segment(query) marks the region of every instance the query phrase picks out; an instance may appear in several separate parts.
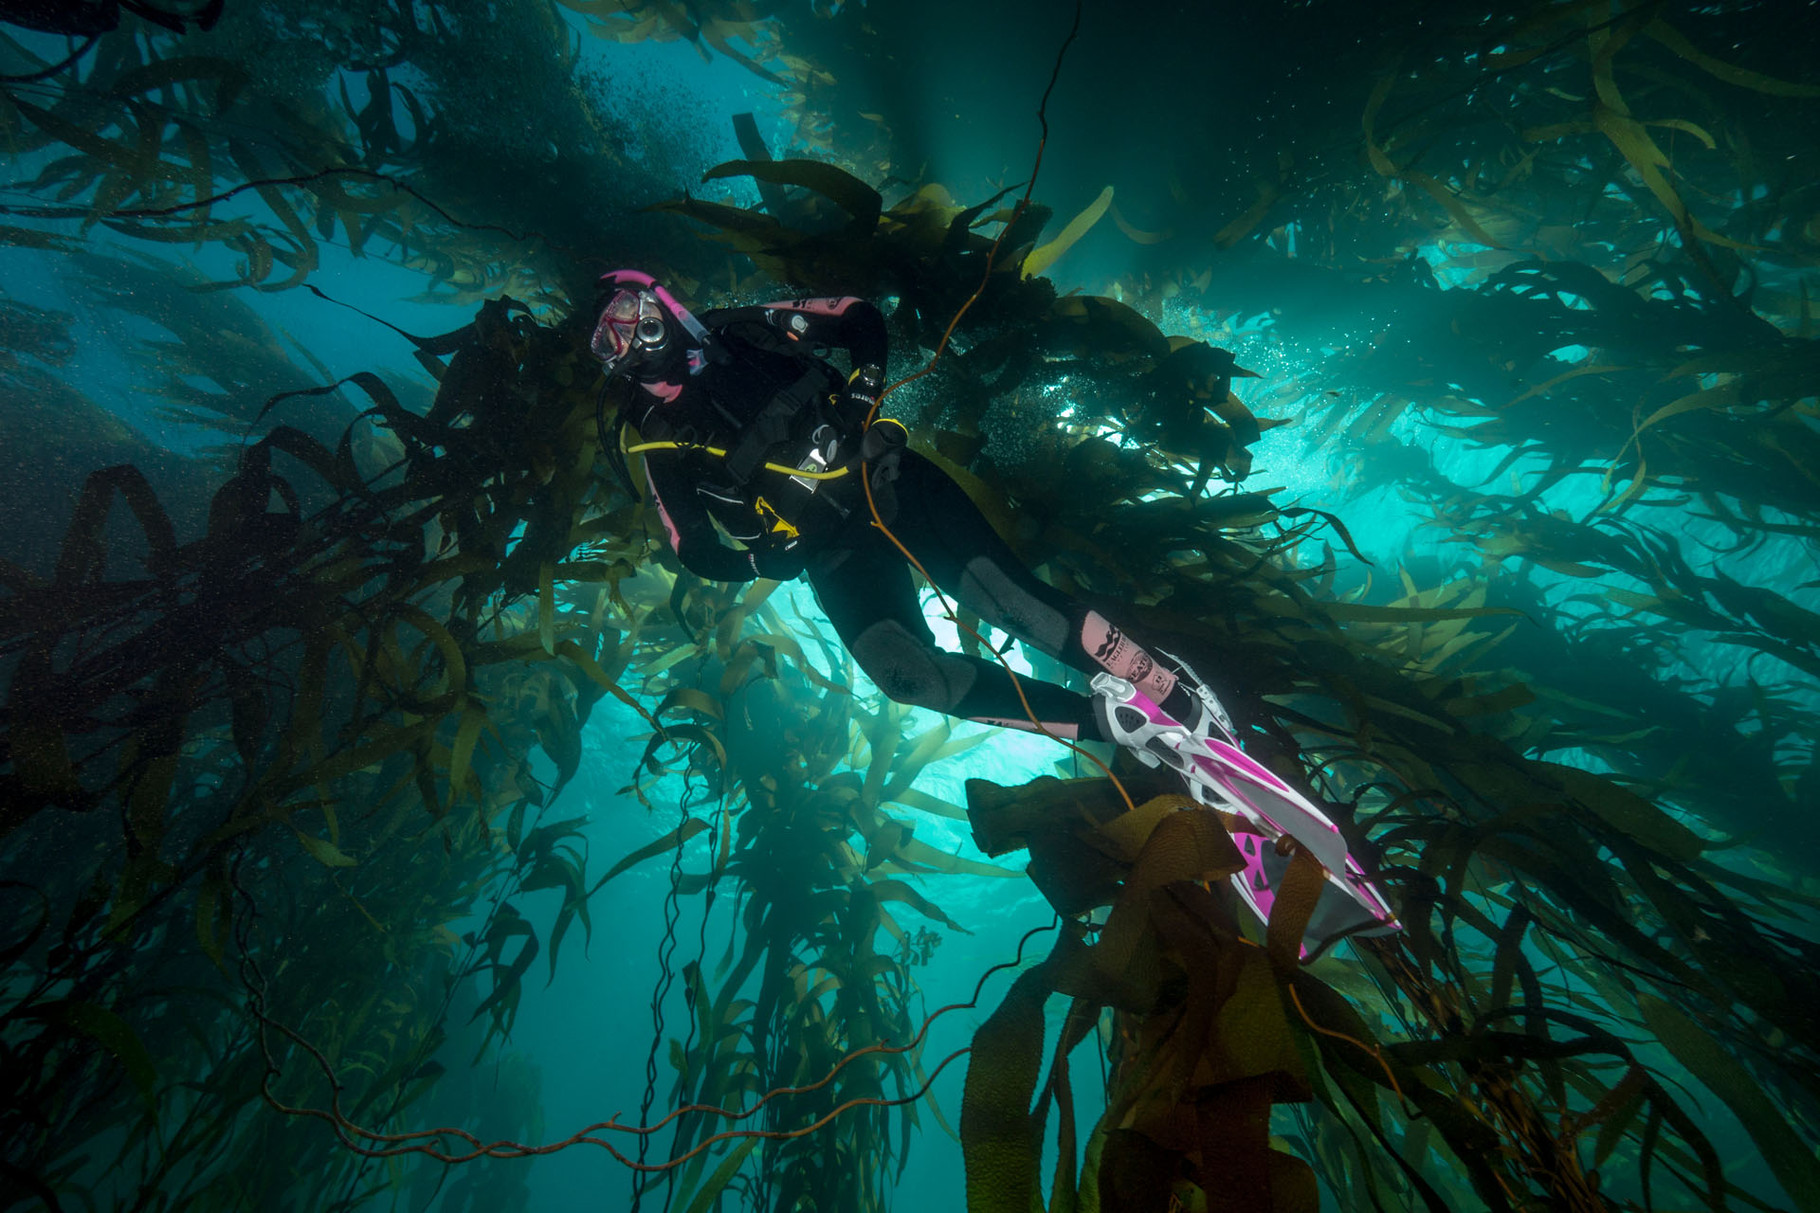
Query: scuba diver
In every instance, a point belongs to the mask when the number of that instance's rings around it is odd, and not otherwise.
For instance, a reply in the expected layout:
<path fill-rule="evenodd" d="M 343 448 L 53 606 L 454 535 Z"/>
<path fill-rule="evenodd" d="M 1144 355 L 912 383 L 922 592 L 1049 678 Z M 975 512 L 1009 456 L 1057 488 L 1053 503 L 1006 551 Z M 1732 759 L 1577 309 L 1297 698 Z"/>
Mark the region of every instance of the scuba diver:
<path fill-rule="evenodd" d="M 1242 752 L 1226 710 L 1182 658 L 1136 642 L 1125 629 L 1037 578 L 1010 549 L 959 485 L 935 464 L 909 448 L 903 424 L 876 415 L 889 345 L 882 312 L 859 298 L 807 298 L 693 314 L 646 273 L 622 269 L 602 276 L 590 346 L 609 379 L 628 378 L 636 387 L 622 415 L 639 432 L 648 492 L 680 565 L 708 581 L 806 580 L 858 667 L 892 700 L 979 722 L 1125 746 L 1145 765 L 1177 771 L 1196 800 L 1258 821 L 1238 890 L 1263 918 L 1287 861 L 1269 843 L 1287 833 L 1315 853 L 1336 885 L 1382 924 L 1395 917 L 1347 853 L 1336 826 L 1303 797 Z M 1091 677 L 1090 696 L 1035 678 L 1014 678 L 1000 663 L 940 648 L 925 619 L 908 556 L 943 591 L 988 624 Z M 843 374 L 825 358 L 832 349 L 845 351 L 852 370 Z M 724 545 L 715 525 L 744 547 Z"/>

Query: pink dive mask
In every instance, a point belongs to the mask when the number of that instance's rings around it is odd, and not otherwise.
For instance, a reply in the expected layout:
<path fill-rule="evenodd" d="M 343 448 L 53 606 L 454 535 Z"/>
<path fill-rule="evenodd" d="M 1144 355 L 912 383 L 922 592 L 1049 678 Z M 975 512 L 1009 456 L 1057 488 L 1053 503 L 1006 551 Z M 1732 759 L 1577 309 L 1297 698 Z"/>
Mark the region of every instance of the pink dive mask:
<path fill-rule="evenodd" d="M 591 352 L 601 360 L 609 375 L 621 367 L 628 355 L 642 355 L 661 351 L 668 342 L 669 330 L 664 310 L 652 291 L 621 289 L 612 296 L 603 310 L 590 343 Z"/>
<path fill-rule="evenodd" d="M 707 330 L 666 288 L 641 271 L 625 269 L 608 272 L 599 279 L 603 291 L 612 290 L 589 345 L 609 374 L 629 368 L 632 362 L 675 364 L 672 372 L 657 370 L 650 373 L 681 373 L 680 367 L 686 366 L 688 375 L 698 373 L 706 364 L 711 338 Z"/>

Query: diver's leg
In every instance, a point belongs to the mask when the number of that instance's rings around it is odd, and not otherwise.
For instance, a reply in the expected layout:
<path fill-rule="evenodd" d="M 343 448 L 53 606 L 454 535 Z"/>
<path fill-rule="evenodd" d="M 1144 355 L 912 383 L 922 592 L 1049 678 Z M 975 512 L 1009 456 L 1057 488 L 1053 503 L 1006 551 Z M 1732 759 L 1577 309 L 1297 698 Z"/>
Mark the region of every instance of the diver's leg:
<path fill-rule="evenodd" d="M 891 529 L 937 583 L 985 621 L 1086 674 L 1108 672 L 1132 684 L 1171 715 L 1195 728 L 1208 712 L 1195 688 L 1181 680 L 1182 668 L 1166 657 L 1157 657 L 1100 614 L 1040 580 L 1016 556 L 957 484 L 930 461 L 905 451 L 894 491 L 898 507 Z"/>
<path fill-rule="evenodd" d="M 808 580 L 826 615 L 862 670 L 893 700 L 985 723 L 1031 729 L 1033 716 L 1047 732 L 1060 737 L 1096 736 L 1090 700 L 1064 688 L 1029 678 L 1014 681 L 998 663 L 941 649 L 925 621 L 908 563 L 874 528 L 856 528 L 852 541 L 813 558 L 806 569 Z"/>
<path fill-rule="evenodd" d="M 1358 863 L 1350 857 L 1338 828 L 1319 806 L 1241 750 L 1223 708 L 1189 668 L 1166 655 L 1153 656 L 1108 621 L 1030 574 L 954 481 L 929 462 L 905 452 L 894 492 L 899 507 L 887 523 L 931 577 L 985 620 L 1087 672 L 1095 671 L 1091 721 L 1079 735 L 1119 743 L 1150 767 L 1166 766 L 1182 777 L 1189 795 L 1199 802 L 1247 818 L 1255 829 L 1237 836 L 1248 866 L 1233 877 L 1241 895 L 1265 922 L 1286 866 L 1270 843 L 1289 835 L 1325 868 L 1328 880 L 1362 909 L 1339 920 L 1351 925 L 1377 921 L 1376 932 L 1397 929 L 1396 915 Z"/>

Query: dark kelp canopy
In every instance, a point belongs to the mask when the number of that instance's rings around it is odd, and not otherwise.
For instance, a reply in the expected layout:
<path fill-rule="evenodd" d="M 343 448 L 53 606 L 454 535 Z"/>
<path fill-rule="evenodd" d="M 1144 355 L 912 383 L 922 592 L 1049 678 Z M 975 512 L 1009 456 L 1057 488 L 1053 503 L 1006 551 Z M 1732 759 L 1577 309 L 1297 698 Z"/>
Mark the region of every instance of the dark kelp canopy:
<path fill-rule="evenodd" d="M 958 1132 L 972 1212 L 1265 1209 L 1820 1208 L 1820 972 L 1813 929 L 1817 619 L 1802 586 L 1724 560 L 1811 546 L 1820 518 L 1811 273 L 1820 251 L 1819 93 L 1796 4 L 1267 5 L 1211 18 L 1090 19 L 1096 80 L 1137 80 L 1173 123 L 1143 123 L 1137 92 L 1047 108 L 1049 126 L 1142 164 L 1054 229 L 1047 183 L 963 197 L 930 172 L 952 134 L 930 97 L 964 96 L 979 53 L 1035 75 L 1003 125 L 1020 132 L 1066 29 L 1049 6 L 758 3 L 262 3 L 112 6 L 63 53 L 3 30 L 8 191 L 0 242 L 50 260 L 96 304 L 160 332 L 123 345 L 136 382 L 202 438 L 183 453 L 152 444 L 63 376 L 76 317 L 1 296 L 0 827 L 0 1208 L 524 1208 L 522 1173 L 471 1161 L 603 1145 L 637 1168 L 636 1201 L 680 1209 L 882 1209 L 934 1108 L 915 973 L 935 953 L 944 881 L 1020 877 L 919 840 L 918 815 L 966 821 L 986 856 L 1018 855 L 1058 916 L 1006 988 L 982 977 Z M 954 340 L 889 406 L 1047 580 L 1216 667 L 1259 760 L 1333 806 L 1399 906 L 1404 932 L 1298 955 L 1323 880 L 1298 851 L 1266 928 L 1242 919 L 1229 886 L 1241 824 L 1192 807 L 1147 772 L 968 786 L 963 807 L 915 785 L 978 741 L 858 694 L 838 642 L 755 586 L 711 585 L 673 566 L 641 503 L 611 473 L 618 405 L 585 349 L 592 276 L 640 263 L 709 304 L 780 290 L 887 298 L 903 373 Z M 506 1051 L 526 984 L 593 933 L 590 899 L 635 864 L 668 862 L 674 898 L 733 898 L 739 925 L 724 962 L 665 971 L 688 995 L 669 1086 L 638 1122 L 544 1126 L 533 1072 Z M 622 42 L 684 38 L 782 93 L 795 151 L 776 159 L 751 122 L 708 181 L 753 181 L 758 204 L 694 195 L 683 148 L 629 124 L 577 44 L 584 31 Z M 316 289 L 326 247 L 414 268 L 473 320 L 445 336 L 370 330 L 435 380 L 302 366 L 244 293 Z M 1343 516 L 1241 484 L 1264 432 L 1288 416 L 1345 459 L 1334 497 L 1393 487 L 1463 556 L 1366 570 Z M 620 806 L 671 794 L 665 772 L 691 772 L 674 832 L 602 864 L 559 793 L 590 762 L 581 729 L 608 696 L 646 718 L 650 740 Z M 1266 323 L 1283 358 L 1246 405 L 1228 347 Z M 1059 293 L 1043 270 L 1095 251 L 1121 264 L 1105 294 Z M 1090 1036 L 1104 1049 L 1104 1107 L 1070 1068 Z M 1700 678 L 1687 653 L 1735 653 L 1743 678 Z M 1482 451 L 1488 475 L 1462 484 L 1436 456 Z M 1554 490 L 1596 483 L 1594 507 L 1571 513 Z M 40 30 L 52 10 L 25 4 L 0 19 Z M 443 1057 L 497 1057 L 484 1082 Z M 523 909 L 542 890 L 561 898 L 547 921 Z"/>

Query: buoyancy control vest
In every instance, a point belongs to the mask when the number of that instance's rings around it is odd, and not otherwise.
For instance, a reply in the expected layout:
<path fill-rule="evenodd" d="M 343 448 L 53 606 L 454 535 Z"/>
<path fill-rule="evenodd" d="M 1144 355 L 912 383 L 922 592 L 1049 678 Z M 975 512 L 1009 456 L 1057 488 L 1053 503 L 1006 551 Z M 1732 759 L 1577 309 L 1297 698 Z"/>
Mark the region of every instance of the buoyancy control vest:
<path fill-rule="evenodd" d="M 812 470 L 828 469 L 857 454 L 859 436 L 843 408 L 845 380 L 836 368 L 779 332 L 767 319 L 764 308 L 748 307 L 708 311 L 699 317 L 714 337 L 702 369 L 687 379 L 674 400 L 652 399 L 634 420 L 643 439 L 725 450 L 719 458 L 700 450 L 686 451 L 683 463 L 704 506 L 729 535 L 748 544 L 822 538 L 861 505 L 856 476 L 825 480 L 789 476 L 765 468 L 767 463 Z"/>

